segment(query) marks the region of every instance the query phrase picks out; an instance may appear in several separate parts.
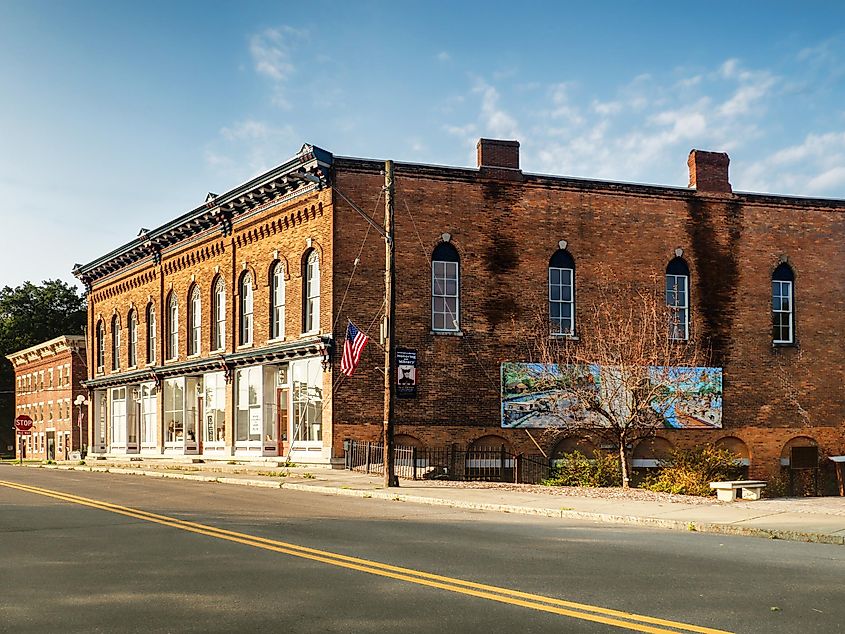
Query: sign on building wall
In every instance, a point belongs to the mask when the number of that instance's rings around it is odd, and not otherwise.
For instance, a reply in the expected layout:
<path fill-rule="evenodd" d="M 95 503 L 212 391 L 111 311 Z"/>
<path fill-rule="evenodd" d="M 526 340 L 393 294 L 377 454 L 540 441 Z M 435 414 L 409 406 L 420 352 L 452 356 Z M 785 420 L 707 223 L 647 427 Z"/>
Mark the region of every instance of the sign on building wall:
<path fill-rule="evenodd" d="M 585 408 L 578 395 L 583 395 L 590 390 L 601 391 L 606 404 L 624 408 L 631 395 L 626 390 L 618 368 L 592 366 L 579 372 L 574 366 L 559 366 L 551 364 L 507 362 L 501 364 L 501 415 L 503 428 L 548 428 L 573 426 L 586 427 L 603 425 L 603 419 Z M 665 428 L 694 429 L 722 428 L 722 368 L 686 367 L 668 368 L 653 366 L 647 369 L 652 386 L 660 386 L 651 402 L 655 415 L 662 417 Z"/>
<path fill-rule="evenodd" d="M 396 353 L 397 377 L 396 396 L 400 398 L 415 398 L 417 395 L 417 351 L 412 349 L 397 348 Z"/>

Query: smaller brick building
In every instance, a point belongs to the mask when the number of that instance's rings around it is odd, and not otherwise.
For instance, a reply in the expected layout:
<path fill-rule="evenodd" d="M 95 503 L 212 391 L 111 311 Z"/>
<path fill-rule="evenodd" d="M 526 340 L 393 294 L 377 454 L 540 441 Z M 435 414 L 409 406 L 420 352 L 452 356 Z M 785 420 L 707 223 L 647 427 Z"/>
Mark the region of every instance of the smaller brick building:
<path fill-rule="evenodd" d="M 64 335 L 6 356 L 15 369 L 16 416 L 27 415 L 33 420 L 32 434 L 25 437 L 23 457 L 49 460 L 67 460 L 72 452 L 82 450 L 86 444 L 87 432 L 87 403 L 79 407 L 74 404 L 79 395 L 86 396 L 88 391 L 80 385 L 87 375 L 85 336 Z M 16 435 L 15 441 L 16 452 L 21 452 L 21 438 Z"/>

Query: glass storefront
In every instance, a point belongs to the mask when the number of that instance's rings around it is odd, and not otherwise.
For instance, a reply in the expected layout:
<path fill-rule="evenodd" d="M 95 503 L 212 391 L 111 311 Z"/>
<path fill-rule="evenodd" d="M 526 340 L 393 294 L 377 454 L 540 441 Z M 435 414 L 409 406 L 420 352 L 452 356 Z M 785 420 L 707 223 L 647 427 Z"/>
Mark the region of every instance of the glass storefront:
<path fill-rule="evenodd" d="M 225 447 L 225 418 L 226 388 L 225 375 L 222 371 L 203 375 L 204 394 L 203 403 L 203 451 L 210 450 L 222 451 Z"/>

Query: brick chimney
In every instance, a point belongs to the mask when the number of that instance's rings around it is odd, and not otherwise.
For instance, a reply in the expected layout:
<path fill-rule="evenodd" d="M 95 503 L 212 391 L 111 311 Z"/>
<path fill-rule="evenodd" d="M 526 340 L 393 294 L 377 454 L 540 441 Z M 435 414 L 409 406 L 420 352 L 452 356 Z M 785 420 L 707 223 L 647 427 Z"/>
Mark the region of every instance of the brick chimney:
<path fill-rule="evenodd" d="M 695 188 L 698 192 L 709 193 L 732 193 L 732 188 L 728 179 L 729 157 L 727 153 L 712 152 L 693 149 L 689 155 L 688 162 L 690 178 L 688 187 Z"/>
<path fill-rule="evenodd" d="M 519 142 L 514 140 L 498 140 L 481 138 L 477 145 L 477 162 L 479 170 L 486 177 L 519 180 L 523 177 L 519 165 Z"/>

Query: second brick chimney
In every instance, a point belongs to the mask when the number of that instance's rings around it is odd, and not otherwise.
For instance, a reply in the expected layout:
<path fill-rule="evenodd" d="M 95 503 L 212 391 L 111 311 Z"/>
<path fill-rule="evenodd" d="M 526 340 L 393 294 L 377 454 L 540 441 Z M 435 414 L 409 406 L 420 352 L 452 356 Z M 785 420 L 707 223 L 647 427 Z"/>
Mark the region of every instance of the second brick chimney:
<path fill-rule="evenodd" d="M 519 165 L 519 142 L 514 140 L 498 140 L 481 138 L 477 145 L 477 159 L 478 167 L 483 176 L 494 178 L 521 179 L 522 175 Z"/>
<path fill-rule="evenodd" d="M 688 162 L 690 179 L 688 187 L 695 188 L 698 192 L 709 193 L 732 193 L 728 170 L 730 160 L 727 153 L 712 152 L 693 149 L 689 155 Z"/>

